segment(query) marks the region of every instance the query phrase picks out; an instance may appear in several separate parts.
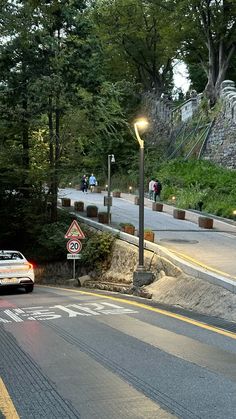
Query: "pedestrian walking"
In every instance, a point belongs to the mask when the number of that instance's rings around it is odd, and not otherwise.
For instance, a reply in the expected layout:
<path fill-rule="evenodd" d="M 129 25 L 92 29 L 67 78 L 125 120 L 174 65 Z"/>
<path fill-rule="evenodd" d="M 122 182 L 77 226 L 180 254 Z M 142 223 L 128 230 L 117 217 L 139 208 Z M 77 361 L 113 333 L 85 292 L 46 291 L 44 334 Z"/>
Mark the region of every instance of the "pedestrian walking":
<path fill-rule="evenodd" d="M 93 173 L 92 173 L 90 177 L 89 178 L 89 188 L 92 193 L 94 189 L 94 188 L 97 184 L 97 182 L 96 178 Z"/>
<path fill-rule="evenodd" d="M 81 190 L 85 193 L 87 193 L 88 185 L 88 180 L 86 175 L 83 175 L 81 182 Z"/>
<path fill-rule="evenodd" d="M 160 201 L 160 197 L 162 188 L 162 186 L 161 182 L 157 179 L 156 180 L 154 183 L 153 190 L 154 188 L 154 199 L 155 203 L 156 201 Z"/>
<path fill-rule="evenodd" d="M 152 177 L 149 183 L 149 200 L 153 200 L 154 196 L 154 189 L 155 179 L 153 178 Z"/>

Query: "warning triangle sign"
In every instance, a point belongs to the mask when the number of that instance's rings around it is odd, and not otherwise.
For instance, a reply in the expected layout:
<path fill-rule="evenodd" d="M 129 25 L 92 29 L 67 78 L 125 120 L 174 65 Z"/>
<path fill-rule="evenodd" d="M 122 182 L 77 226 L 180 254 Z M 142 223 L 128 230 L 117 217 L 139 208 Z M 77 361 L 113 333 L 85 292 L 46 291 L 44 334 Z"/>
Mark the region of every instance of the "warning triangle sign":
<path fill-rule="evenodd" d="M 85 236 L 81 229 L 76 220 L 73 220 L 73 221 L 70 226 L 67 232 L 64 237 L 67 238 L 71 238 L 84 239 L 85 237 Z"/>

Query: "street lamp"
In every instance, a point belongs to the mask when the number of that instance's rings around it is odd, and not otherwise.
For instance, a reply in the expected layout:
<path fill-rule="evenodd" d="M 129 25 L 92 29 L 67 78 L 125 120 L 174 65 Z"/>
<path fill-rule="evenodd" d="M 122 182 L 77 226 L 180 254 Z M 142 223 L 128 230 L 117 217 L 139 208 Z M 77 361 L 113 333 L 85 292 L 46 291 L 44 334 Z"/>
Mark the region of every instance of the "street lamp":
<path fill-rule="evenodd" d="M 139 129 L 144 130 L 148 127 L 148 121 L 144 118 L 140 118 L 134 123 L 134 127 L 135 133 L 140 147 L 139 178 L 139 261 L 137 269 L 134 273 L 134 285 L 141 286 L 150 283 L 152 280 L 152 273 L 145 270 L 144 261 L 144 141 L 140 137 L 139 133 Z"/>
<path fill-rule="evenodd" d="M 107 189 L 108 193 L 107 198 L 107 208 L 108 222 L 108 226 L 110 223 L 110 208 L 112 204 L 111 191 L 111 163 L 115 163 L 115 159 L 114 154 L 109 154 L 108 157 L 108 185 Z"/>

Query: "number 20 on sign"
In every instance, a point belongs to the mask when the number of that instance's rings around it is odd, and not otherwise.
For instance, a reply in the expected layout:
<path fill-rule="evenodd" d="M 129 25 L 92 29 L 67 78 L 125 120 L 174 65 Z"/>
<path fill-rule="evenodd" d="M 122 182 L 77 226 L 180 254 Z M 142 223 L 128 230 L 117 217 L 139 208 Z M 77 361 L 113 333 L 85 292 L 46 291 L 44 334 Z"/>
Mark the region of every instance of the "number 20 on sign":
<path fill-rule="evenodd" d="M 75 254 L 79 253 L 81 251 L 82 247 L 82 243 L 77 239 L 70 239 L 67 243 L 67 249 L 70 253 Z"/>

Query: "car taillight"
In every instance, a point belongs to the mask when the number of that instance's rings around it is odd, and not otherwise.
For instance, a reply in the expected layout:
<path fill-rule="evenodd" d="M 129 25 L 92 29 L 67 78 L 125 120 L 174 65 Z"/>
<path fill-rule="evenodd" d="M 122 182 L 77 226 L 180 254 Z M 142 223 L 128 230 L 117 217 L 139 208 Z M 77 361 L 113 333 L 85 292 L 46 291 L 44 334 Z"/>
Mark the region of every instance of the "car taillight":
<path fill-rule="evenodd" d="M 33 269 L 34 268 L 33 264 L 29 263 L 28 264 L 28 269 Z"/>

